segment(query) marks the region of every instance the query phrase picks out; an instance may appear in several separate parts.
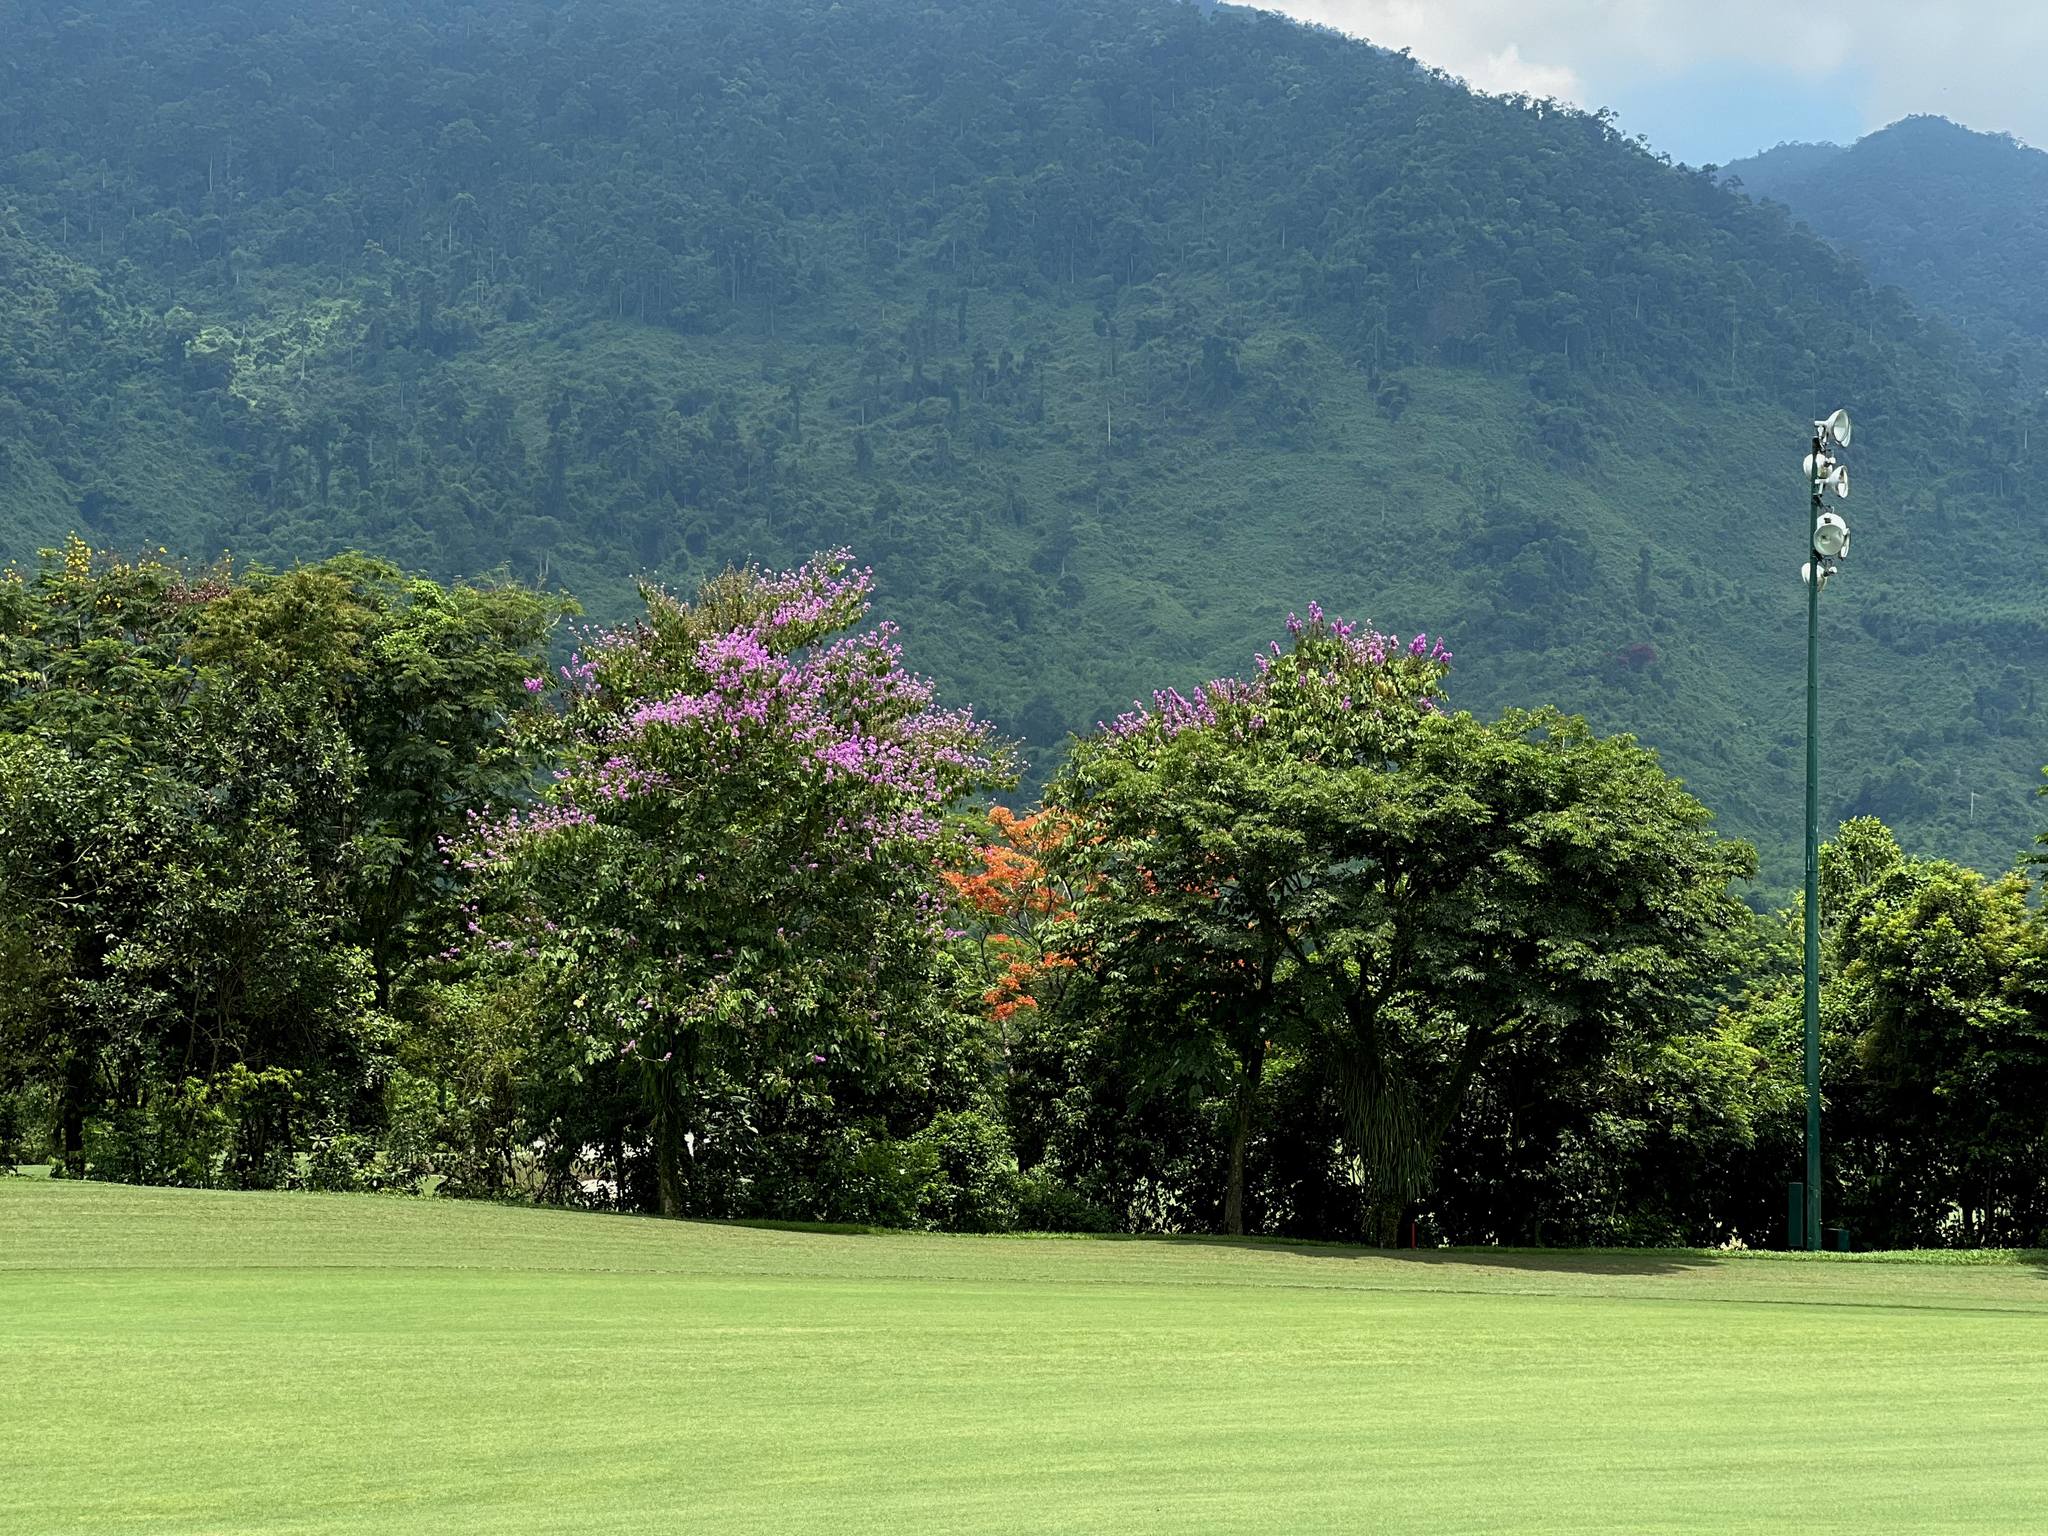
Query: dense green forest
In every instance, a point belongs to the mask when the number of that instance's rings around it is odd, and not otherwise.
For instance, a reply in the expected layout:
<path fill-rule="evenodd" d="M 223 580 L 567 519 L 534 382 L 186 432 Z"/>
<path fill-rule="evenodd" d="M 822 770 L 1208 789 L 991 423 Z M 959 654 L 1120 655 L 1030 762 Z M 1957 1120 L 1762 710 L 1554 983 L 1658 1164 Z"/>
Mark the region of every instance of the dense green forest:
<path fill-rule="evenodd" d="M 58 1175 L 216 1187 L 414 1190 L 709 1217 L 793 1218 L 939 1228 L 1250 1232 L 1478 1243 L 1778 1243 L 1802 1126 L 1798 912 L 1760 917 L 1739 896 L 1755 857 L 1638 742 L 1543 708 L 1486 719 L 1445 707 L 1450 650 L 1304 606 L 1245 673 L 1169 688 L 1079 741 L 1028 816 L 982 798 L 1015 774 L 991 728 L 908 671 L 893 628 L 873 621 L 874 574 L 831 552 L 791 571 L 725 570 L 686 600 L 649 588 L 634 622 L 579 631 L 569 659 L 548 667 L 560 606 L 518 585 L 440 585 L 352 555 L 275 574 L 107 556 L 76 543 L 0 580 L 0 1165 L 49 1162 Z M 2048 1219 L 2048 930 L 2031 881 L 1907 854 L 1879 821 L 1856 819 L 1822 852 L 1826 1213 L 1868 1246 L 2039 1244 Z"/>
<path fill-rule="evenodd" d="M 1959 327 L 2004 369 L 2024 370 L 2037 386 L 2048 373 L 2048 299 L 2039 278 L 2048 268 L 2048 155 L 2002 134 L 1976 133 L 1938 116 L 1905 118 L 1846 147 L 1830 144 L 1787 144 L 1724 168 L 1754 198 L 1776 200 L 1863 264 L 1874 282 L 1897 285 L 1916 303 Z"/>
<path fill-rule="evenodd" d="M 1459 705 L 1549 700 L 1642 735 L 1762 857 L 1766 890 L 1797 877 L 1802 431 L 1814 413 L 1844 403 L 1857 413 L 1856 557 L 1826 602 L 1825 815 L 1882 814 L 1908 843 L 2003 868 L 2031 838 L 2045 733 L 2035 678 L 2048 651 L 2034 430 L 2042 401 L 1790 220 L 1623 138 L 1605 115 L 1475 95 L 1403 56 L 1254 12 L 1138 0 L 543 3 L 0 0 L 0 541 L 19 558 L 73 530 L 96 543 L 288 562 L 350 548 L 449 577 L 502 572 L 622 614 L 636 574 L 687 586 L 733 557 L 785 562 L 846 542 L 872 561 L 916 663 L 1026 742 L 1041 779 L 1065 738 L 1161 682 L 1229 670 L 1301 595 L 1454 640 Z"/>

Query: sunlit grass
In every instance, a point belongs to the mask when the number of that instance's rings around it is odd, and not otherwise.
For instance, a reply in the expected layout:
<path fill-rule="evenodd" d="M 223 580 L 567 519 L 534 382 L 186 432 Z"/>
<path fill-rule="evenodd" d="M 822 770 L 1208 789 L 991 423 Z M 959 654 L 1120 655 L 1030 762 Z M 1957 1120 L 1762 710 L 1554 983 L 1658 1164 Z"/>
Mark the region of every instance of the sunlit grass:
<path fill-rule="evenodd" d="M 1783 1530 L 2027 1530 L 2047 1524 L 2048 1272 L 2024 1255 L 1962 1265 L 1680 1253 L 1376 1253 L 1314 1245 L 819 1234 L 376 1197 L 210 1194 L 10 1179 L 0 1193 L 0 1530 L 606 1532 Z"/>

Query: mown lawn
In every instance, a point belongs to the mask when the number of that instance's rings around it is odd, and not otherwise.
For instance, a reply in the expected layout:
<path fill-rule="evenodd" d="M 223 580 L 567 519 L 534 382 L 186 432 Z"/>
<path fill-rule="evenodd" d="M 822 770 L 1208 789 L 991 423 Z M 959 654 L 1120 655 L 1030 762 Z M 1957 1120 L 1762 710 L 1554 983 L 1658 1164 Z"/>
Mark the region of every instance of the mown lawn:
<path fill-rule="evenodd" d="M 1676 1253 L 1379 1255 L 1343 1249 L 1197 1242 L 826 1235 L 374 1197 L 197 1193 L 0 1178 L 0 1532 L 512 1532 L 1907 1531 L 2048 1529 L 2048 1267 L 2039 1256 L 1950 1263 Z"/>

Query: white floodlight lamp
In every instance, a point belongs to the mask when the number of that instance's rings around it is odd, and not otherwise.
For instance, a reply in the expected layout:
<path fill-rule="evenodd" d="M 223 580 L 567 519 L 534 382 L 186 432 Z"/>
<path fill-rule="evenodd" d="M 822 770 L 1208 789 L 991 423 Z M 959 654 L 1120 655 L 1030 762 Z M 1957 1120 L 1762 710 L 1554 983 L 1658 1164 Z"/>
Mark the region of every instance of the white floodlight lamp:
<path fill-rule="evenodd" d="M 1845 520 L 1838 513 L 1828 512 L 1822 514 L 1816 522 L 1813 535 L 1813 550 L 1825 560 L 1831 561 L 1845 556 L 1849 541 L 1849 530 Z"/>
<path fill-rule="evenodd" d="M 1838 445 L 1845 447 L 1850 445 L 1852 434 L 1852 422 L 1846 410 L 1838 409 L 1816 424 L 1821 430 L 1817 435 L 1831 436 Z"/>
<path fill-rule="evenodd" d="M 1824 453 L 1818 454 L 1809 453 L 1802 461 L 1803 471 L 1809 480 L 1824 479 L 1834 467 L 1834 460 Z"/>
<path fill-rule="evenodd" d="M 1841 499 L 1847 499 L 1849 492 L 1849 479 L 1847 466 L 1836 466 L 1823 482 Z"/>

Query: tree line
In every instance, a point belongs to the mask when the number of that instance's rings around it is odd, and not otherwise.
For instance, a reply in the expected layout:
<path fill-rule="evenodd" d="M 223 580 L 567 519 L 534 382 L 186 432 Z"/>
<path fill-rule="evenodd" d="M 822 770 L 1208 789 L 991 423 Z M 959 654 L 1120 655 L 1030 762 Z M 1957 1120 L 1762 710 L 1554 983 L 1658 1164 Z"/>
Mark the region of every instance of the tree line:
<path fill-rule="evenodd" d="M 649 585 L 631 622 L 585 627 L 570 603 L 513 585 L 440 585 L 358 555 L 280 570 L 99 554 L 76 542 L 0 579 L 0 1161 L 49 1162 L 60 1175 L 203 1186 L 400 1190 L 662 1212 L 978 1230 L 1218 1231 L 1431 1242 L 1764 1244 L 1778 1239 L 1802 1135 L 1796 913 L 1758 914 L 1742 899 L 1755 859 L 1640 743 L 1543 707 L 1482 719 L 1453 707 L 1447 641 L 1385 632 L 1306 606 L 1242 674 L 1159 694 L 1074 740 L 1037 803 L 1019 804 L 1013 750 L 907 668 L 893 627 L 872 617 L 874 577 L 840 550 L 786 571 L 728 568 L 685 597 Z M 1871 819 L 1847 823 L 1823 856 L 1828 1210 L 1869 1245 L 2041 1243 L 2048 1213 L 2048 936 L 2025 865 L 1995 878 L 1906 851 Z"/>

